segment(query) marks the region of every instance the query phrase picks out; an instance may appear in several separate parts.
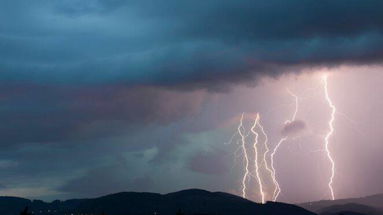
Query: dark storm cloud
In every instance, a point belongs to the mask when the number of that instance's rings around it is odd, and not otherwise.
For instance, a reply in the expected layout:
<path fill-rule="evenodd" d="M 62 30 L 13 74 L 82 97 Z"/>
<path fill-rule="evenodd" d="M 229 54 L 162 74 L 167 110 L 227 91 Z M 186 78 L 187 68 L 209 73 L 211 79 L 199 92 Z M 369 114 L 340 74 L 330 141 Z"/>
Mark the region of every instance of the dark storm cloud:
<path fill-rule="evenodd" d="M 281 132 L 283 136 L 295 135 L 303 131 L 306 127 L 306 123 L 304 121 L 300 120 L 296 120 L 291 122 L 286 122 Z"/>
<path fill-rule="evenodd" d="M 204 91 L 182 92 L 177 92 L 151 87 L 134 87 L 114 86 L 98 88 L 90 87 L 72 87 L 12 85 L 0 87 L 2 92 L 0 119 L 3 123 L 0 124 L 0 138 L 2 146 L 13 146 L 17 143 L 32 142 L 52 142 L 74 140 L 81 140 L 106 136 L 119 135 L 127 132 L 127 129 L 133 125 L 140 127 L 150 124 L 167 124 L 178 119 L 197 114 L 205 100 L 205 95 Z"/>
<path fill-rule="evenodd" d="M 154 183 L 152 179 L 148 176 L 142 177 L 133 177 L 130 175 L 126 166 L 122 164 L 116 164 L 97 168 L 91 170 L 82 176 L 69 181 L 58 189 L 62 191 L 90 196 L 95 196 L 102 195 L 108 193 L 112 193 L 124 191 L 149 191 L 153 187 Z"/>
<path fill-rule="evenodd" d="M 163 1 L 110 1 L 100 0 L 38 1 L 31 5 L 27 5 L 21 1 L 7 1 L 1 2 L 0 44 L 0 68 L 2 72 L 0 78 L 9 81 L 31 81 L 39 83 L 118 83 L 133 84 L 188 85 L 196 87 L 215 87 L 212 83 L 248 81 L 261 75 L 275 76 L 282 72 L 299 69 L 306 66 L 327 66 L 345 63 L 381 63 L 383 55 L 383 16 L 381 12 L 383 2 L 376 0 L 329 0 L 319 1 L 311 0 L 303 1 L 299 0 L 223 1 L 184 2 L 171 0 Z"/>
<path fill-rule="evenodd" d="M 223 174 L 229 170 L 228 164 L 227 153 L 221 150 L 215 150 L 217 151 L 208 152 L 202 151 L 204 152 L 199 152 L 192 156 L 188 164 L 188 166 L 192 171 L 201 173 L 206 174 L 212 174 L 219 175 Z"/>
<path fill-rule="evenodd" d="M 124 0 L 94 0 L 90 1 L 72 0 L 69 0 L 65 1 L 57 1 L 57 7 L 59 12 L 69 15 L 73 15 L 73 16 L 86 14 L 95 13 L 100 13 L 98 14 L 106 13 L 112 11 L 116 9 L 120 6 L 124 4 Z"/>

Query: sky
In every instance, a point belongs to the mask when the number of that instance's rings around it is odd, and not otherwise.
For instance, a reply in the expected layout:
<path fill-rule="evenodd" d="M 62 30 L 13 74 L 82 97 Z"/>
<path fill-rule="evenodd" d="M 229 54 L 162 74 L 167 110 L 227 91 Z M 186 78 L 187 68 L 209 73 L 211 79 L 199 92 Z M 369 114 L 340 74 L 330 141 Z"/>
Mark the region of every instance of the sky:
<path fill-rule="evenodd" d="M 356 197 L 383 192 L 383 169 L 382 165 L 383 137 L 381 130 L 383 126 L 383 31 L 383 2 L 379 0 L 245 0 L 165 1 L 143 0 L 37 0 L 32 3 L 21 0 L 1 0 L 0 8 L 0 194 L 48 200 L 99 196 L 122 191 L 171 192 L 189 188 L 199 188 L 215 191 L 222 191 L 240 195 L 243 172 L 243 155 L 238 153 L 237 128 L 242 112 L 245 117 L 244 124 L 248 130 L 254 117 L 258 112 L 269 138 L 269 147 L 274 148 L 281 137 L 288 134 L 289 138 L 281 147 L 275 157 L 276 175 L 282 190 L 279 201 L 300 202 L 330 198 L 327 185 L 330 174 L 330 164 L 323 149 L 331 111 L 325 99 L 322 78 L 323 74 L 328 74 L 328 91 L 337 110 L 334 123 L 334 133 L 330 139 L 330 149 L 337 166 L 333 184 L 336 198 Z M 294 100 L 287 89 L 298 96 L 299 106 L 295 123 L 288 129 L 284 123 L 294 112 Z M 259 201 L 258 191 L 253 179 L 248 182 L 250 200 Z"/>

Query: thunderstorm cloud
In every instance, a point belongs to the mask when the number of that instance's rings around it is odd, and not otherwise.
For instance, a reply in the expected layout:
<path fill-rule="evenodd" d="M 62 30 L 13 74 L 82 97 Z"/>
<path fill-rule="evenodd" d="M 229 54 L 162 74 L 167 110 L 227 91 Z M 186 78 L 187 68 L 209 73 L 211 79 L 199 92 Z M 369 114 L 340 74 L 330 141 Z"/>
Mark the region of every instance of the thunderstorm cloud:
<path fill-rule="evenodd" d="M 285 123 L 283 128 L 281 132 L 281 133 L 283 136 L 287 136 L 296 135 L 305 130 L 306 126 L 306 123 L 304 121 L 300 120 L 297 120 L 293 121 L 289 121 Z"/>
<path fill-rule="evenodd" d="M 333 68 L 339 66 L 379 66 L 383 60 L 383 0 L 207 0 L 203 1 L 151 0 L 0 0 L 0 168 L 1 188 L 7 196 L 14 194 L 49 199 L 98 195 L 126 190 L 168 192 L 191 186 L 223 191 L 232 189 L 237 180 L 229 177 L 241 174 L 239 168 L 230 169 L 232 158 L 221 150 L 212 149 L 233 146 L 221 144 L 229 140 L 225 134 L 236 129 L 226 120 L 235 118 L 241 112 L 269 112 L 271 106 L 279 106 L 274 101 L 275 90 L 262 88 L 255 92 L 238 93 L 235 89 L 260 81 L 264 77 L 278 78 L 291 73 L 297 74 L 311 68 Z M 301 132 L 307 126 L 302 120 L 285 124 L 281 134 L 289 135 Z M 373 98 L 374 102 L 383 101 L 376 92 L 359 98 Z M 19 192 L 26 190 L 42 189 L 41 183 L 49 192 L 40 193 Z M 358 101 L 343 107 L 355 107 L 364 103 Z M 265 124 L 273 120 L 272 114 L 265 116 Z M 375 175 L 376 184 L 380 184 L 383 176 Z M 360 172 L 349 178 L 357 178 L 365 173 Z M 281 135 L 279 130 L 269 138 Z M 289 190 L 305 190 L 298 187 L 293 187 Z M 378 120 L 369 124 L 375 125 Z"/>
<path fill-rule="evenodd" d="M 205 174 L 212 174 L 221 175 L 227 171 L 228 171 L 228 161 L 226 153 L 221 150 L 218 150 L 214 152 L 201 152 L 194 155 L 189 162 L 189 168 L 193 171 Z"/>
<path fill-rule="evenodd" d="M 2 82 L 31 82 L 41 84 L 122 84 L 126 85 L 149 84 L 169 86 L 202 87 L 213 88 L 220 84 L 246 81 L 262 76 L 276 76 L 287 71 L 299 71 L 302 67 L 323 66 L 332 66 L 345 63 L 354 64 L 379 63 L 383 58 L 383 15 L 381 11 L 383 2 L 378 0 L 330 0 L 318 1 L 314 0 L 300 1 L 267 0 L 253 1 L 248 0 L 230 1 L 221 1 L 209 0 L 198 3 L 170 0 L 160 2 L 151 0 L 139 1 L 99 0 L 37 1 L 27 6 L 20 0 L 5 0 L 0 3 L 0 39 L 0 66 Z"/>

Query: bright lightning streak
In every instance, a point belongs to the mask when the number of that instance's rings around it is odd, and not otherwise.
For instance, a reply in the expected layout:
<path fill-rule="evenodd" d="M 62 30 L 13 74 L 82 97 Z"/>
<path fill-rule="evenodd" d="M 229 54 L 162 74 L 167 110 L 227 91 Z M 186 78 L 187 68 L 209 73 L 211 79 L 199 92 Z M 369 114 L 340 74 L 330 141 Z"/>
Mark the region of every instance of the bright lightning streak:
<path fill-rule="evenodd" d="M 332 135 L 334 132 L 334 125 L 336 109 L 329 95 L 328 88 L 328 76 L 327 74 L 323 76 L 324 90 L 325 94 L 325 98 L 328 104 L 331 109 L 331 117 L 328 123 L 329 127 L 329 130 L 325 137 L 325 149 L 327 153 L 328 159 L 330 160 L 331 166 L 331 174 L 328 186 L 330 190 L 332 200 L 335 200 L 335 197 L 332 185 L 335 173 L 335 163 L 331 155 L 331 153 L 329 149 L 329 140 Z"/>
<path fill-rule="evenodd" d="M 239 126 L 238 127 L 238 132 L 241 137 L 241 146 L 243 151 L 245 164 L 244 173 L 242 181 L 242 197 L 245 198 L 246 198 L 246 189 L 247 189 L 246 185 L 246 181 L 248 177 L 249 173 L 249 161 L 248 154 L 246 148 L 246 136 L 244 133 L 243 121 L 244 113 L 242 113 Z"/>
<path fill-rule="evenodd" d="M 274 165 L 274 158 L 277 152 L 280 147 L 288 138 L 287 136 L 281 138 L 275 147 L 270 155 L 271 159 L 270 168 L 266 158 L 270 150 L 268 146 L 268 137 L 263 127 L 260 122 L 260 117 L 258 113 L 252 127 L 250 132 L 254 134 L 254 144 L 253 142 L 254 155 L 255 177 L 257 180 L 261 197 L 261 202 L 265 204 L 265 194 L 262 179 L 260 175 L 260 167 L 258 162 L 259 158 L 258 143 L 259 134 L 256 130 L 258 126 L 261 130 L 262 134 L 265 137 L 264 144 L 265 151 L 263 155 L 263 162 L 265 165 L 266 170 L 270 172 L 275 187 L 273 195 L 273 201 L 276 201 L 281 192 L 280 186 L 276 178 L 276 171 Z M 325 98 L 331 110 L 331 117 L 328 122 L 329 130 L 324 139 L 325 143 L 325 150 L 329 159 L 331 163 L 331 174 L 328 186 L 330 190 L 331 194 L 331 199 L 334 201 L 335 197 L 332 184 L 334 179 L 335 171 L 335 163 L 331 155 L 329 148 L 329 138 L 333 135 L 334 131 L 334 125 L 336 110 L 336 108 L 331 99 L 329 95 L 328 88 L 328 75 L 323 75 L 323 85 L 325 94 Z M 248 137 L 249 133 L 246 134 L 243 124 L 244 112 L 241 116 L 240 123 L 237 128 L 239 136 L 241 137 L 240 144 L 244 157 L 244 174 L 242 180 L 242 197 L 246 198 L 247 194 L 247 186 L 246 186 L 249 176 L 254 176 L 250 173 L 249 168 L 249 157 L 246 146 L 246 138 Z M 298 96 L 293 93 L 287 88 L 288 93 L 295 98 L 295 110 L 291 119 L 290 120 L 286 120 L 285 124 L 295 121 L 299 109 L 299 105 Z M 232 137 L 230 141 L 231 142 L 233 137 Z"/>
<path fill-rule="evenodd" d="M 251 128 L 251 132 L 255 135 L 253 147 L 254 151 L 254 158 L 255 172 L 259 187 L 259 191 L 261 196 L 261 202 L 264 203 L 265 203 L 265 194 L 263 190 L 263 186 L 259 171 L 258 158 L 258 147 L 257 149 L 259 133 L 255 130 L 257 125 L 259 125 L 259 114 L 257 114 L 256 118 L 252 127 Z"/>
<path fill-rule="evenodd" d="M 271 154 L 271 163 L 272 175 L 272 179 L 275 185 L 275 187 L 273 195 L 273 201 L 276 201 L 278 197 L 281 192 L 281 189 L 279 184 L 276 178 L 276 171 L 274 165 L 274 157 L 279 148 L 282 144 L 284 142 L 287 140 L 287 137 L 282 137 L 274 149 Z M 299 107 L 298 96 L 293 93 L 288 89 L 287 88 L 288 93 L 295 98 L 295 110 L 291 119 L 286 121 L 285 124 L 288 123 L 295 121 L 298 111 Z"/>
<path fill-rule="evenodd" d="M 287 90 L 287 91 L 290 95 L 294 97 L 295 101 L 295 110 L 292 118 L 290 122 L 295 121 L 296 117 L 296 116 L 298 112 L 299 107 L 298 96 L 293 93 L 288 89 Z"/>
<path fill-rule="evenodd" d="M 275 187 L 273 195 L 273 201 L 276 201 L 281 191 L 280 185 L 276 179 L 276 171 L 274 165 L 274 157 L 278 149 L 283 142 L 287 140 L 287 137 L 283 137 L 278 143 L 271 154 L 271 159 L 272 177 L 273 181 L 275 185 Z"/>
<path fill-rule="evenodd" d="M 264 129 L 264 128 L 260 122 L 259 120 L 258 126 L 261 130 L 261 131 L 265 138 L 264 143 L 265 153 L 264 151 L 263 157 L 263 161 L 265 165 L 265 169 L 269 172 L 271 176 L 273 181 L 275 184 L 276 187 L 277 185 L 278 184 L 274 182 L 276 181 L 274 178 L 274 173 L 272 169 L 270 168 L 266 159 L 267 156 L 270 151 L 269 147 L 268 146 L 268 137 Z"/>

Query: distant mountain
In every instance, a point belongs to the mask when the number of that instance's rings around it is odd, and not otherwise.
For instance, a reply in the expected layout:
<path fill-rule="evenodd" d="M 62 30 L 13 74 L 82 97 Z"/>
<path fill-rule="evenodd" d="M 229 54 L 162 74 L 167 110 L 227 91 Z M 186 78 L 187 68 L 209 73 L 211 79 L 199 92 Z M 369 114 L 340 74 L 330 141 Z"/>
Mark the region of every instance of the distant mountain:
<path fill-rule="evenodd" d="M 37 200 L 31 201 L 26 199 L 7 197 L 0 197 L 0 215 L 17 215 L 25 206 L 29 206 L 30 210 L 35 214 L 43 215 L 86 214 L 100 214 L 104 212 L 109 215 L 150 215 L 154 214 L 163 215 L 175 215 L 179 210 L 186 215 L 196 214 L 233 215 L 254 215 L 258 214 L 265 215 L 315 215 L 315 214 L 297 206 L 283 203 L 275 203 L 269 202 L 265 204 L 258 204 L 240 197 L 226 193 L 218 192 L 210 192 L 196 189 L 192 189 L 163 195 L 154 193 L 123 192 L 92 199 L 75 199 L 64 201 L 55 201 L 48 203 Z"/>
<path fill-rule="evenodd" d="M 339 214 L 342 210 L 344 215 L 346 211 L 351 212 L 362 214 L 371 215 L 383 215 L 383 194 L 374 195 L 360 198 L 341 199 L 337 200 L 325 200 L 313 202 L 309 202 L 298 205 L 316 213 L 325 215 L 330 214 Z"/>
<path fill-rule="evenodd" d="M 321 209 L 320 213 L 318 214 L 323 215 L 332 215 L 352 213 L 356 214 L 375 215 L 383 215 L 383 212 L 373 207 L 368 206 L 359 204 L 349 203 L 350 204 L 339 205 L 335 205 Z"/>
<path fill-rule="evenodd" d="M 369 215 L 371 214 L 361 213 L 355 212 L 345 211 L 341 211 L 341 212 L 330 214 L 333 215 Z"/>

